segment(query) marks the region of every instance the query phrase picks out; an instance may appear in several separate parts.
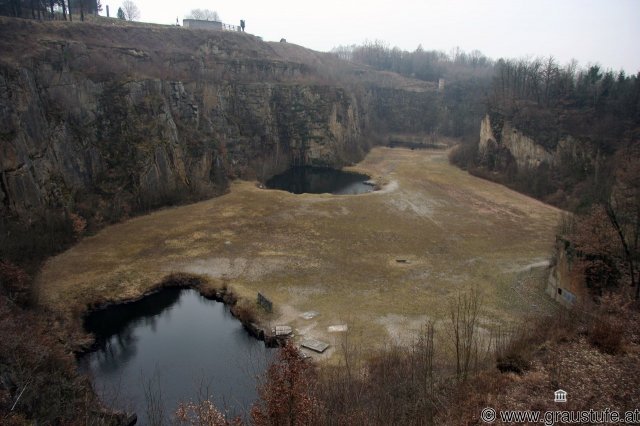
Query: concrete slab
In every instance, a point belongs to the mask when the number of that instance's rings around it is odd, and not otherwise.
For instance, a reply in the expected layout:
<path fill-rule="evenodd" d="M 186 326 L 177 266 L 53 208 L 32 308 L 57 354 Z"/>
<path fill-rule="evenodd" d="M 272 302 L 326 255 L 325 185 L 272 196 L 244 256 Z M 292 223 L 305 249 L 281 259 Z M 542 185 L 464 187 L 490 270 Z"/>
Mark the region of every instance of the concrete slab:
<path fill-rule="evenodd" d="M 278 325 L 274 327 L 273 327 L 272 331 L 273 335 L 278 336 L 286 336 L 291 335 L 292 331 L 292 327 L 284 325 Z"/>
<path fill-rule="evenodd" d="M 330 345 L 326 343 L 315 339 L 305 339 L 300 342 L 301 346 L 319 353 L 323 353 L 329 346 Z"/>
<path fill-rule="evenodd" d="M 327 330 L 329 332 L 344 332 L 348 331 L 348 327 L 347 324 L 341 324 L 339 325 L 333 325 L 328 327 Z"/>

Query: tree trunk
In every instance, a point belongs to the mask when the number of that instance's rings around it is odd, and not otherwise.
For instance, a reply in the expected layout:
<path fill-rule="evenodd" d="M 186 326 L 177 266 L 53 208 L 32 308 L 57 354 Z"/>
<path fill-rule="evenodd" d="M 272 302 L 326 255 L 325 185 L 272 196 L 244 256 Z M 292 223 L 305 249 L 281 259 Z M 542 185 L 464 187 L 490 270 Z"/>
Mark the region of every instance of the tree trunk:
<path fill-rule="evenodd" d="M 608 216 L 613 226 L 619 237 L 624 253 L 628 266 L 631 278 L 631 286 L 635 287 L 635 295 L 636 299 L 640 299 L 640 287 L 636 281 L 635 267 L 632 254 L 630 250 L 623 232 L 614 210 L 610 203 L 607 203 L 606 210 Z"/>
<path fill-rule="evenodd" d="M 21 16 L 21 1 L 19 0 L 13 0 L 9 2 L 11 9 L 12 16 L 19 17 Z"/>

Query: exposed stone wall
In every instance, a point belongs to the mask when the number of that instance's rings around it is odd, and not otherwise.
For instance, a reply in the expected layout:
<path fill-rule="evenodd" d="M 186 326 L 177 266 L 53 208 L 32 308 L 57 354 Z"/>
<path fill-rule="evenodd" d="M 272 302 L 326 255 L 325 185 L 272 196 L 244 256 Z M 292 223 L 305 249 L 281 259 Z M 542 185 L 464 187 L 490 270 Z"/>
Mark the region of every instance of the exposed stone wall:
<path fill-rule="evenodd" d="M 276 52 L 270 45 L 247 35 L 235 33 L 204 33 L 174 29 L 109 28 L 79 24 L 48 25 L 2 18 L 6 45 L 14 46 L 10 39 L 33 41 L 33 49 L 26 53 L 13 46 L 0 62 L 0 177 L 0 201 L 3 215 L 34 221 L 48 211 L 68 212 L 81 210 L 84 215 L 119 217 L 132 211 L 211 196 L 225 192 L 229 176 L 262 180 L 295 164 L 338 166 L 360 160 L 372 144 L 366 135 L 394 129 L 417 133 L 435 128 L 437 98 L 432 91 L 377 86 L 374 82 L 326 82 L 321 71 L 337 65 L 314 52 L 297 47 L 293 59 Z M 85 29 L 100 40 L 87 41 Z M 348 70 L 337 74 L 354 74 Z M 137 43 L 128 41 L 134 35 Z"/>
<path fill-rule="evenodd" d="M 511 159 L 515 162 L 519 170 L 530 169 L 534 170 L 543 165 L 557 168 L 566 166 L 587 168 L 592 167 L 597 154 L 593 150 L 590 144 L 576 139 L 569 135 L 565 136 L 558 140 L 553 151 L 548 150 L 531 138 L 516 128 L 507 120 L 499 116 L 491 117 L 488 113 L 481 123 L 479 145 L 480 162 L 498 170 Z"/>
<path fill-rule="evenodd" d="M 29 70 L 23 69 L 12 79 L 0 77 L 2 117 L 8 131 L 2 144 L 3 203 L 13 212 L 22 216 L 62 204 L 69 205 L 80 192 L 97 192 L 124 204 L 140 202 L 150 206 L 161 204 L 171 198 L 189 194 L 196 198 L 213 195 L 225 189 L 227 175 L 251 178 L 265 178 L 294 164 L 339 165 L 358 159 L 364 152 L 357 101 L 344 90 L 336 87 L 271 84 L 231 84 L 222 82 L 206 88 L 199 84 L 157 80 L 113 81 L 97 84 L 71 77 L 61 84 L 52 85 L 39 79 Z"/>
<path fill-rule="evenodd" d="M 485 160 L 498 148 L 505 148 L 514 159 L 518 167 L 522 169 L 535 169 L 544 163 L 549 164 L 554 164 L 554 155 L 535 142 L 535 141 L 512 126 L 508 121 L 504 122 L 500 128 L 499 138 L 496 138 L 492 126 L 490 116 L 487 114 L 481 123 L 479 147 L 480 156 Z"/>
<path fill-rule="evenodd" d="M 581 281 L 581 275 L 572 273 L 572 257 L 568 250 L 567 245 L 562 239 L 557 239 L 555 247 L 555 261 L 549 271 L 546 292 L 550 297 L 566 307 L 571 307 L 586 296 L 583 283 Z"/>
<path fill-rule="evenodd" d="M 213 21 L 194 19 L 184 19 L 183 24 L 184 28 L 196 29 L 213 30 L 217 30 L 222 31 L 223 27 L 222 22 L 217 21 Z"/>

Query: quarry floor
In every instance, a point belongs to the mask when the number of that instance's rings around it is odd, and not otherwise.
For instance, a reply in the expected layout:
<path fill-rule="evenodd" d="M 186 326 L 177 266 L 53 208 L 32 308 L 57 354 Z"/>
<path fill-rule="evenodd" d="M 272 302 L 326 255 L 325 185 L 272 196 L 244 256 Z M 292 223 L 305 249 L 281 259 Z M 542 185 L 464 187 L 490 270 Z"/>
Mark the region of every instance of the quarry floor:
<path fill-rule="evenodd" d="M 379 192 L 349 196 L 297 194 L 259 188 L 256 182 L 235 181 L 227 195 L 190 205 L 168 208 L 109 227 L 48 261 L 38 278 L 39 303 L 67 315 L 79 316 L 88 304 L 98 301 L 118 301 L 141 296 L 173 271 L 206 275 L 211 285 L 221 286 L 225 282 L 241 296 L 254 301 L 259 291 L 274 302 L 274 313 L 260 315 L 264 326 L 291 325 L 297 338 L 316 338 L 333 345 L 322 357 L 331 357 L 343 341 L 346 333 L 328 331 L 329 326 L 347 324 L 350 341 L 359 343 L 362 350 L 370 350 L 392 342 L 409 343 L 428 318 L 446 324 L 450 298 L 476 285 L 482 296 L 482 325 L 486 330 L 548 307 L 550 303 L 543 293 L 544 266 L 551 253 L 559 210 L 499 185 L 472 176 L 448 163 L 446 151 L 375 148 L 353 170 L 367 173 L 383 187 Z M 312 320 L 300 317 L 306 310 L 319 312 Z"/>

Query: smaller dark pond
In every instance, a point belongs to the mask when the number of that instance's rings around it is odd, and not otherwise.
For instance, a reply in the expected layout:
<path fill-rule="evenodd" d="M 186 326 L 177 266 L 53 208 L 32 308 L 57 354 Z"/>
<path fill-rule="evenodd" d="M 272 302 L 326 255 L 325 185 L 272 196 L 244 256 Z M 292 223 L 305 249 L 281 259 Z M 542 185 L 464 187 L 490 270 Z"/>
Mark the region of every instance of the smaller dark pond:
<path fill-rule="evenodd" d="M 318 194 L 325 193 L 330 193 L 336 195 L 351 195 L 372 192 L 374 189 L 373 185 L 369 183 L 370 177 L 361 173 L 349 172 L 329 168 L 311 167 L 293 167 L 281 174 L 271 177 L 266 183 L 266 188 L 284 190 L 295 194 L 310 193 Z"/>
<path fill-rule="evenodd" d="M 412 150 L 419 149 L 441 149 L 444 147 L 440 144 L 428 143 L 423 143 L 406 141 L 390 140 L 386 147 L 393 148 L 407 148 Z"/>
<path fill-rule="evenodd" d="M 79 369 L 90 374 L 97 392 L 107 407 L 137 412 L 140 424 L 149 424 L 149 419 L 145 412 L 150 400 L 149 393 L 161 397 L 165 416 L 170 419 L 180 401 L 195 401 L 211 396 L 218 407 L 243 416 L 257 397 L 256 379 L 266 368 L 271 350 L 265 348 L 263 343 L 249 336 L 238 320 L 232 317 L 227 307 L 222 303 L 206 299 L 194 290 L 168 288 L 132 303 L 118 305 L 92 313 L 85 319 L 85 328 L 96 336 L 97 349 L 80 357 Z"/>

